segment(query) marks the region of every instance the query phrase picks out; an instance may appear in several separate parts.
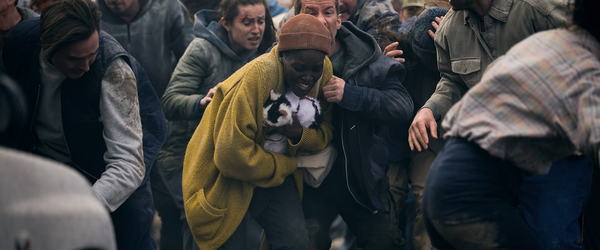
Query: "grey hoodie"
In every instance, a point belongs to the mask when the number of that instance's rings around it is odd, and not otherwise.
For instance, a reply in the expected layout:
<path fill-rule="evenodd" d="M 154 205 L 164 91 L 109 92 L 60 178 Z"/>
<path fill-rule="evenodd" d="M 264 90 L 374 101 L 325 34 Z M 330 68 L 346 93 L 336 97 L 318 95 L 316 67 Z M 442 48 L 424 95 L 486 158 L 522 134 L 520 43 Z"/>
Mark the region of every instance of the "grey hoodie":
<path fill-rule="evenodd" d="M 192 22 L 184 5 L 179 0 L 140 0 L 141 8 L 138 15 L 128 24 L 110 11 L 104 0 L 97 0 L 102 14 L 101 28 L 118 40 L 125 50 L 137 59 L 144 68 L 159 98 L 163 95 L 176 64 L 194 37 L 192 31 Z"/>

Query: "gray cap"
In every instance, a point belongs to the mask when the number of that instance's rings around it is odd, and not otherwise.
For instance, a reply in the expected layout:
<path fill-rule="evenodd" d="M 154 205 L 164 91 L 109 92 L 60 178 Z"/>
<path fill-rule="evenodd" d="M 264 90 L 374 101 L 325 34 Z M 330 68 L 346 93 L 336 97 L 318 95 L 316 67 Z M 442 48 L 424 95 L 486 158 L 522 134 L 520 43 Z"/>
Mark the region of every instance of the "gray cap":
<path fill-rule="evenodd" d="M 109 212 L 92 193 L 91 186 L 85 178 L 71 168 L 53 161 L 33 155 L 6 148 L 0 146 L 0 249 L 57 249 L 84 249 L 88 248 L 112 250 L 116 248 L 115 236 Z"/>

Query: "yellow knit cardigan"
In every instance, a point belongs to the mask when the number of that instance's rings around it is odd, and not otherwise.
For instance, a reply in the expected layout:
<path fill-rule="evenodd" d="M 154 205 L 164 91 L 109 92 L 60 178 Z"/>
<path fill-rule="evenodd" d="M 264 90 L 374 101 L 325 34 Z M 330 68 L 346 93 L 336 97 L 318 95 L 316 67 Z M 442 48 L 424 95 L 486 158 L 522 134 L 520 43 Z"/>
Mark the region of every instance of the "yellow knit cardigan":
<path fill-rule="evenodd" d="M 266 133 L 262 121 L 262 107 L 272 89 L 279 93 L 285 92 L 283 69 L 278 57 L 277 46 L 271 52 L 258 57 L 234 73 L 219 86 L 212 101 L 205 110 L 202 120 L 189 142 L 185 156 L 182 182 L 186 216 L 194 238 L 200 249 L 206 250 L 217 249 L 230 237 L 237 228 L 247 210 L 256 186 L 267 188 L 280 185 L 288 175 L 293 173 L 301 196 L 302 194 L 302 173 L 297 170 L 297 158 L 263 150 Z M 301 139 L 297 144 L 289 144 L 289 155 L 294 156 L 298 150 L 313 151 L 323 150 L 332 138 L 331 112 L 333 106 L 325 101 L 320 88 L 331 78 L 332 72 L 331 62 L 326 56 L 322 80 L 311 90 L 310 95 L 314 97 L 318 89 L 318 98 L 322 107 L 323 119 L 320 129 L 304 129 Z"/>

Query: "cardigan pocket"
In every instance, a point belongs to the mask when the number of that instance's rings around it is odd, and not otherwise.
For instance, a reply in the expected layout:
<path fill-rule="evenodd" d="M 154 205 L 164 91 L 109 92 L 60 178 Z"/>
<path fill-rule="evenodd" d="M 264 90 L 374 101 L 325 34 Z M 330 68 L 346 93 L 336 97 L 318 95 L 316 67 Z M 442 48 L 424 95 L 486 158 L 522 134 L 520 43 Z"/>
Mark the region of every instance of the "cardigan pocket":
<path fill-rule="evenodd" d="M 192 230 L 193 235 L 197 238 L 208 239 L 214 238 L 216 233 L 222 224 L 226 209 L 217 208 L 211 205 L 206 198 L 204 189 L 200 189 L 197 193 L 192 196 L 185 204 L 186 210 L 186 214 L 188 218 L 189 225 Z"/>
<path fill-rule="evenodd" d="M 453 73 L 460 75 L 465 83 L 469 88 L 473 86 L 478 83 L 480 79 L 481 69 L 481 57 L 467 57 L 465 58 L 460 58 L 451 60 L 451 68 Z"/>

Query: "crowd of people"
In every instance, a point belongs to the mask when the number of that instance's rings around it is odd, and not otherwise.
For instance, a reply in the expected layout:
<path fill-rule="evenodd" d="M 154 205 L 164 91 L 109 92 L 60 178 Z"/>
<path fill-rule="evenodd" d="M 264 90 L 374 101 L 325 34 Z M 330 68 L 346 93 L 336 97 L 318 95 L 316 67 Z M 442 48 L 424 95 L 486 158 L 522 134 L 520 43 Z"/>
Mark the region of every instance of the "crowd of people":
<path fill-rule="evenodd" d="M 600 125 L 600 34 L 592 19 L 600 7 L 597 0 L 379 0 L 218 0 L 205 1 L 149 0 L 0 0 L 0 160 L 3 180 L 0 184 L 0 240 L 2 248 L 15 249 L 61 248 L 110 249 L 220 249 L 294 249 L 331 250 L 336 239 L 344 239 L 340 249 L 443 249 L 600 249 L 598 213 Z M 152 227 L 156 213 L 161 218 L 160 238 L 153 238 Z M 310 103 L 310 126 L 305 125 L 306 113 L 300 102 Z M 315 185 L 314 179 L 313 164 L 325 169 Z M 37 201 L 48 209 L 26 209 Z M 279 151 L 270 148 L 274 140 L 284 147 Z"/>

